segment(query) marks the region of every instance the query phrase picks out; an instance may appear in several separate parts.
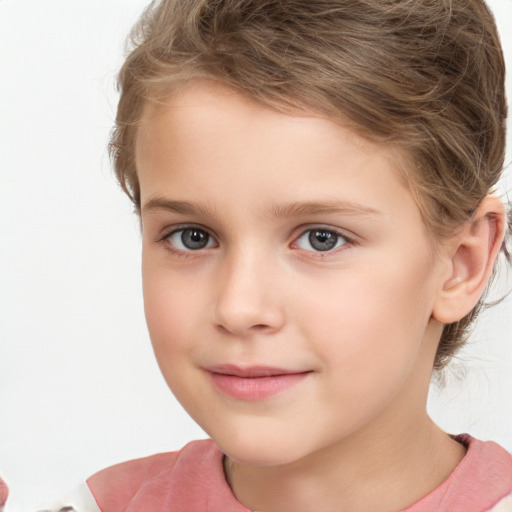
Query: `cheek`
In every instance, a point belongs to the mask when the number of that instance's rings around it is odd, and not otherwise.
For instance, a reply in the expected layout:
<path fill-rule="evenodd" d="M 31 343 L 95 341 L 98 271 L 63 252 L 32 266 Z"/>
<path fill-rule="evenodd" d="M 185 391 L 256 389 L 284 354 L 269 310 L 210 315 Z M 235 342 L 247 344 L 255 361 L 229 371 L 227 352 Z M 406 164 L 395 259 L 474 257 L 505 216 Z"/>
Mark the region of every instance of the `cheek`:
<path fill-rule="evenodd" d="M 189 363 L 196 347 L 191 342 L 191 332 L 198 332 L 198 318 L 200 318 L 198 295 L 189 282 L 172 272 L 163 272 L 149 266 L 145 267 L 143 261 L 143 281 L 144 305 L 147 324 L 155 356 L 163 376 L 168 386 L 176 397 L 188 410 L 192 406 L 187 402 L 190 398 L 189 385 L 196 377 L 194 370 Z"/>
<path fill-rule="evenodd" d="M 368 393 L 377 380 L 394 385 L 393 381 L 403 379 L 413 366 L 420 350 L 430 316 L 430 294 L 426 270 L 418 265 L 405 266 L 373 262 L 372 266 L 351 269 L 345 276 L 332 279 L 330 283 L 317 280 L 302 284 L 311 291 L 307 294 L 303 294 L 297 317 L 305 338 L 315 340 L 315 352 L 327 367 L 341 370 L 330 372 L 339 380 Z"/>
<path fill-rule="evenodd" d="M 157 358 L 166 357 L 167 352 L 175 352 L 184 350 L 183 340 L 187 339 L 187 334 L 197 322 L 198 314 L 199 296 L 194 289 L 193 280 L 189 280 L 169 270 L 164 271 L 156 265 L 146 262 L 143 257 L 143 288 L 145 315 L 151 339 Z"/>

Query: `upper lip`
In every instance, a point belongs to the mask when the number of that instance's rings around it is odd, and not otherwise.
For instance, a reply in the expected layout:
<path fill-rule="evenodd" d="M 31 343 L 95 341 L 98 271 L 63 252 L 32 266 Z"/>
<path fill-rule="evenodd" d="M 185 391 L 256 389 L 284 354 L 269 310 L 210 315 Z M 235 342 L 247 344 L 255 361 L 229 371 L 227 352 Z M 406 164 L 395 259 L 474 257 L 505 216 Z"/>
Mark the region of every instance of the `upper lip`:
<path fill-rule="evenodd" d="M 212 373 L 241 377 L 242 378 L 253 378 L 283 375 L 299 374 L 308 372 L 308 370 L 289 369 L 267 366 L 263 366 L 259 365 L 255 366 L 240 366 L 229 364 L 218 364 L 220 365 L 207 366 L 206 370 Z"/>

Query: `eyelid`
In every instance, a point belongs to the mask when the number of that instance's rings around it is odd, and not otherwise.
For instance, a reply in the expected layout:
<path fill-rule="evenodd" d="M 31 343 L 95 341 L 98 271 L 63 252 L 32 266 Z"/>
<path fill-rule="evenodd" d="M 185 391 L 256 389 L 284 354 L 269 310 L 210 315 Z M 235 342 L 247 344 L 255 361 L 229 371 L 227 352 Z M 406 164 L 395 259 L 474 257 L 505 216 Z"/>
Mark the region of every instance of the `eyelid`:
<path fill-rule="evenodd" d="M 203 231 L 216 240 L 217 238 L 210 229 L 203 225 L 195 223 L 183 223 L 167 227 L 161 230 L 157 237 L 156 241 L 162 241 L 164 240 L 174 233 L 188 229 L 198 229 Z"/>
<path fill-rule="evenodd" d="M 202 225 L 193 223 L 194 224 L 180 224 L 169 227 L 159 234 L 156 240 L 156 242 L 163 244 L 171 253 L 186 256 L 201 252 L 207 249 L 217 248 L 219 244 L 216 236 L 206 227 Z M 169 238 L 175 234 L 186 230 L 188 229 L 197 229 L 203 231 L 214 241 L 215 245 L 214 247 L 206 247 L 194 250 L 192 249 L 182 249 L 170 243 Z"/>
<path fill-rule="evenodd" d="M 325 257 L 329 255 L 333 255 L 340 251 L 345 250 L 349 247 L 345 246 L 351 246 L 357 243 L 355 236 L 346 232 L 346 231 L 340 228 L 322 224 L 313 224 L 315 225 L 302 226 L 295 231 L 298 232 L 294 237 L 291 246 L 296 247 L 300 250 L 314 254 L 317 257 Z M 315 230 L 325 230 L 334 233 L 345 240 L 346 242 L 335 248 L 324 251 L 319 251 L 303 249 L 297 246 L 298 240 L 308 233 Z"/>

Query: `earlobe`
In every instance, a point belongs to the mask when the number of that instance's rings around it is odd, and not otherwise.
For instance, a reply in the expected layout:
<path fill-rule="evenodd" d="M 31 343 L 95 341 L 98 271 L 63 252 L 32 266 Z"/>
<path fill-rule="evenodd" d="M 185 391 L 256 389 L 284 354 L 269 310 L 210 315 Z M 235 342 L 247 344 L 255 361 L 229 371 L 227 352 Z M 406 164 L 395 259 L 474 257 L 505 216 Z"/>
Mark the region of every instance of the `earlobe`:
<path fill-rule="evenodd" d="M 461 233 L 454 238 L 455 246 L 452 245 L 450 261 L 450 275 L 443 283 L 432 314 L 433 318 L 442 323 L 447 324 L 458 321 L 471 311 L 477 303 L 485 288 L 492 271 L 503 241 L 506 224 L 506 219 L 504 205 L 500 199 L 491 195 L 482 200 L 472 219 L 467 222 Z"/>

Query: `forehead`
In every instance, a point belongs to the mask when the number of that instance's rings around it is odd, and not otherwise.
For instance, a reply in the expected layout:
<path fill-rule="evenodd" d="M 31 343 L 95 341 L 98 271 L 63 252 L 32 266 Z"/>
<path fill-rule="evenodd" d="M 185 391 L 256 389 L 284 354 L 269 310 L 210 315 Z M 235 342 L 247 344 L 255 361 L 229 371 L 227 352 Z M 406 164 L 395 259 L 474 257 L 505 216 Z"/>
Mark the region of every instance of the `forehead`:
<path fill-rule="evenodd" d="M 141 187 L 142 203 L 147 202 L 164 192 L 179 200 L 207 201 L 221 203 L 224 197 L 232 206 L 245 207 L 256 197 L 260 196 L 260 202 L 273 200 L 273 204 L 300 201 L 332 202 L 339 199 L 348 203 L 366 201 L 367 209 L 374 209 L 382 201 L 395 204 L 398 196 L 407 197 L 410 202 L 413 198 L 402 178 L 400 169 L 404 160 L 402 152 L 395 147 L 369 141 L 344 126 L 327 119 L 308 114 L 291 116 L 265 107 L 253 100 L 227 87 L 213 83 L 196 83 L 176 91 L 160 103 L 147 103 L 137 138 L 136 161 Z M 188 197 L 175 197 L 180 194 Z"/>
<path fill-rule="evenodd" d="M 389 160 L 394 168 L 398 169 L 404 158 L 403 152 L 397 146 L 370 141 L 349 128 L 347 124 L 336 122 L 309 109 L 295 110 L 293 114 L 270 108 L 248 96 L 218 82 L 210 81 L 195 81 L 178 88 L 161 100 L 146 102 L 137 131 L 135 153 L 137 162 L 155 157 L 167 148 L 173 150 L 189 138 L 194 138 L 203 145 L 223 145 L 235 151 L 238 142 L 244 142 L 238 146 L 240 152 L 250 153 L 251 149 L 265 142 L 267 148 L 280 146 L 284 153 L 292 140 L 305 142 L 302 147 L 304 153 L 315 149 L 317 153 L 326 152 L 336 142 L 346 146 L 345 151 L 352 147 L 369 156 L 377 154 Z M 251 133 L 251 137 L 242 137 L 246 132 Z M 261 133 L 257 133 L 258 129 L 264 130 L 266 137 Z"/>
<path fill-rule="evenodd" d="M 314 123 L 319 134 L 327 128 L 335 124 L 341 126 L 337 137 L 350 138 L 353 143 L 366 148 L 369 151 L 376 148 L 385 149 L 389 156 L 398 157 L 401 153 L 400 147 L 390 144 L 380 144 L 358 133 L 358 128 L 349 129 L 350 123 L 341 113 L 332 115 L 322 114 L 312 106 L 307 105 L 292 107 L 284 99 L 282 104 L 271 98 L 259 100 L 218 81 L 205 79 L 191 81 L 177 85 L 167 94 L 145 102 L 142 118 L 139 124 L 137 142 L 141 140 L 147 130 L 157 126 L 161 129 L 165 129 L 164 124 L 170 129 L 179 127 L 181 131 L 196 127 L 203 122 L 208 115 L 215 116 L 215 121 L 219 129 L 225 128 L 237 120 L 242 124 L 248 121 L 253 125 L 258 122 L 265 122 L 276 127 L 275 132 L 286 126 L 288 132 L 293 126 L 297 132 L 303 126 L 307 131 Z M 140 150 L 142 146 L 138 143 L 136 149 Z"/>

